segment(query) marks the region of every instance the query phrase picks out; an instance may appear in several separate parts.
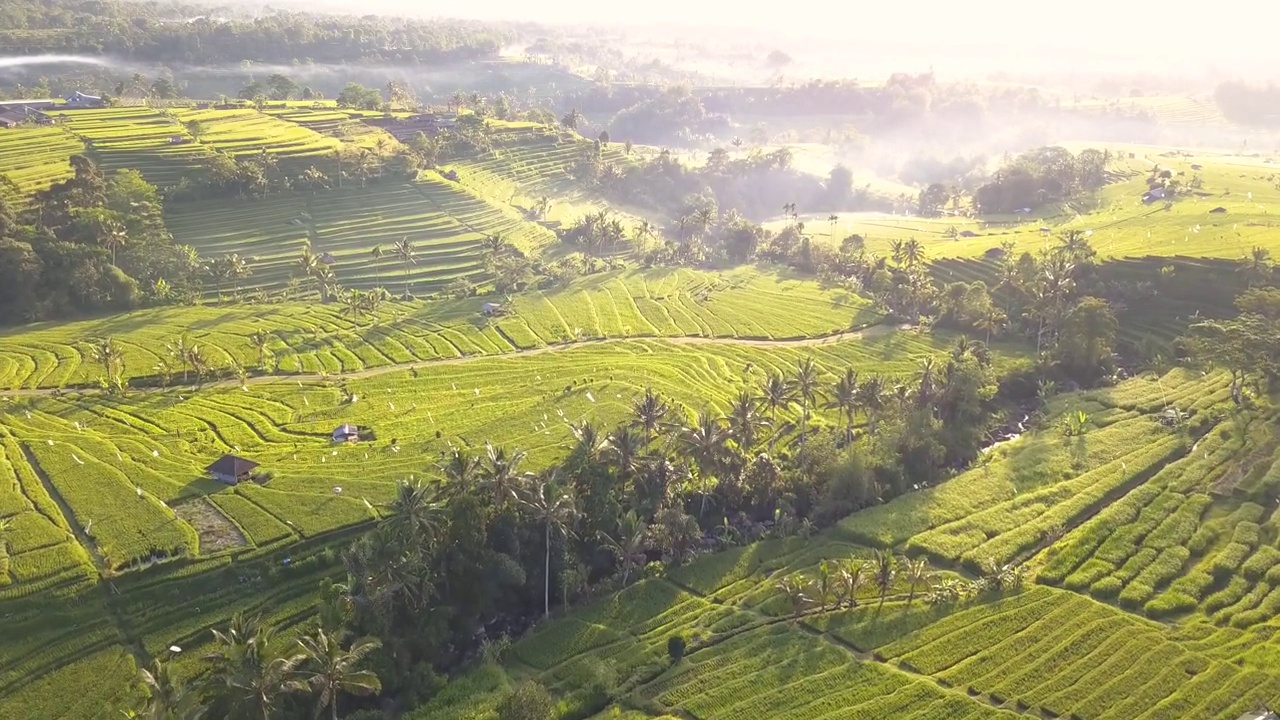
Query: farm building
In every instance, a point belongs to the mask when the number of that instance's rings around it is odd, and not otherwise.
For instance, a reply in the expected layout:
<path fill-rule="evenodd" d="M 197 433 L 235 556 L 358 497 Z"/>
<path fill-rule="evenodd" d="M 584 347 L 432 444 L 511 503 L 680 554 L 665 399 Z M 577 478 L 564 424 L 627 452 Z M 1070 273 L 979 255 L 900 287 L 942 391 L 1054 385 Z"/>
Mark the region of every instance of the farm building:
<path fill-rule="evenodd" d="M 20 100 L 0 101 L 0 110 L 11 110 L 25 111 L 25 109 L 40 110 L 46 110 L 55 108 L 57 101 L 50 99 L 32 99 L 28 100 Z"/>
<path fill-rule="evenodd" d="M 485 302 L 481 307 L 483 315 L 490 317 L 502 315 L 505 313 L 505 309 L 503 305 L 499 303 L 489 302 Z"/>
<path fill-rule="evenodd" d="M 259 467 L 259 463 L 227 453 L 206 468 L 206 472 L 214 479 L 229 485 L 235 485 L 241 482 L 251 480 L 255 469 Z"/>
<path fill-rule="evenodd" d="M 75 91 L 65 98 L 68 107 L 81 108 L 96 108 L 103 107 L 105 104 L 100 97 L 85 94 Z"/>
<path fill-rule="evenodd" d="M 354 442 L 359 440 L 359 430 L 357 426 L 350 424 L 343 424 L 334 430 L 332 434 L 332 442 Z"/>
<path fill-rule="evenodd" d="M 20 124 L 25 120 L 25 115 L 21 113 L 10 110 L 0 110 L 0 128 L 10 128 L 15 127 Z"/>

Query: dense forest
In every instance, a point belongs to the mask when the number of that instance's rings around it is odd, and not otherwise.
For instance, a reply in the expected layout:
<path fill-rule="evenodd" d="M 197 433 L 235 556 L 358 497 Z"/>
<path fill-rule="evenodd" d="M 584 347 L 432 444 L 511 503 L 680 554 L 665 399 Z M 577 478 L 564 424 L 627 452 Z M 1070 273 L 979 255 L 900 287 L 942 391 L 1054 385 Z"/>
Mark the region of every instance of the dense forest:
<path fill-rule="evenodd" d="M 293 12 L 271 12 L 245 16 L 225 8 L 212 11 L 206 6 L 89 0 L 63 0 L 55 3 L 32 0 L 8 0 L 0 6 L 0 50 L 7 54 L 91 54 L 144 62 L 202 65 L 239 64 L 243 62 L 289 64 L 297 62 L 338 63 L 366 62 L 425 63 L 493 57 L 512 36 L 492 24 L 457 21 L 423 21 L 381 16 L 331 16 Z"/>

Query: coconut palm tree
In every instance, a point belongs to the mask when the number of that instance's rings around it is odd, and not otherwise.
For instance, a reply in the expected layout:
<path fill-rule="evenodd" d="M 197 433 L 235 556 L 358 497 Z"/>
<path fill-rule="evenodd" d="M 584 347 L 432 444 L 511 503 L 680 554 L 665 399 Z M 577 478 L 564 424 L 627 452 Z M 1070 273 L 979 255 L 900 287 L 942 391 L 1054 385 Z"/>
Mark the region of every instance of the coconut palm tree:
<path fill-rule="evenodd" d="M 380 285 L 380 270 L 379 263 L 386 254 L 380 244 L 376 244 L 370 251 L 370 255 L 372 259 L 375 272 L 375 282 Z"/>
<path fill-rule="evenodd" d="M 128 243 L 128 233 L 124 225 L 116 221 L 112 220 L 103 223 L 99 235 L 99 244 L 105 249 L 109 250 L 111 254 L 111 264 L 115 266 L 117 251 Z"/>
<path fill-rule="evenodd" d="M 760 400 L 749 389 L 743 389 L 733 402 L 727 417 L 729 433 L 743 452 L 749 452 L 756 446 L 759 432 L 770 425 L 769 419 L 763 416 L 760 411 Z"/>
<path fill-rule="evenodd" d="M 858 405 L 867 412 L 868 417 L 870 434 L 874 437 L 880 415 L 886 407 L 886 385 L 883 379 L 878 376 L 871 376 L 862 382 L 858 389 Z"/>
<path fill-rule="evenodd" d="M 223 717 L 236 717 L 254 720 L 270 720 L 277 709 L 279 700 L 287 690 L 291 675 L 301 660 L 301 656 L 285 656 L 277 654 L 273 646 L 275 638 L 273 629 L 238 614 L 225 631 L 214 630 L 214 650 L 203 658 L 211 667 L 206 679 L 206 691 L 214 700 L 214 707 L 224 711 Z"/>
<path fill-rule="evenodd" d="M 524 476 L 520 473 L 519 468 L 527 456 L 526 452 L 518 449 L 509 451 L 505 448 L 486 443 L 486 463 L 481 474 L 481 483 L 492 497 L 495 508 L 504 507 L 515 495 L 517 485 Z"/>
<path fill-rule="evenodd" d="M 444 523 L 445 515 L 445 504 L 438 486 L 424 484 L 421 480 L 411 483 L 403 480 L 397 483 L 395 497 L 389 505 L 391 513 L 387 523 L 407 546 L 417 547 L 439 535 Z"/>
<path fill-rule="evenodd" d="M 996 306 L 992 305 L 985 310 L 975 321 L 975 329 L 985 332 L 986 336 L 985 342 L 989 344 L 993 334 L 997 333 L 1003 328 L 1007 318 L 1005 311 Z"/>
<path fill-rule="evenodd" d="M 876 549 L 874 553 L 873 568 L 875 584 L 879 590 L 880 596 L 878 609 L 882 607 L 888 592 L 892 585 L 897 572 L 895 556 L 888 551 Z"/>
<path fill-rule="evenodd" d="M 904 563 L 903 574 L 909 585 L 909 593 L 907 605 L 910 608 L 918 586 L 927 586 L 931 575 L 927 562 L 924 558 L 909 559 Z"/>
<path fill-rule="evenodd" d="M 226 255 L 223 261 L 226 274 L 228 278 L 232 280 L 233 284 L 233 298 L 238 302 L 240 295 L 240 280 L 252 276 L 252 269 L 250 264 L 254 258 L 246 258 L 242 257 L 236 253 Z"/>
<path fill-rule="evenodd" d="M 858 372 L 851 367 L 846 367 L 845 371 L 833 386 L 830 398 L 824 405 L 826 409 L 838 411 L 845 418 L 846 424 L 845 433 L 846 441 L 852 441 L 854 419 L 859 406 Z"/>
<path fill-rule="evenodd" d="M 1248 287 L 1253 287 L 1255 283 L 1265 281 L 1273 272 L 1273 266 L 1271 262 L 1271 255 L 1269 250 L 1260 246 L 1256 246 L 1251 249 L 1250 253 L 1241 260 L 1238 269 L 1244 276 Z"/>
<path fill-rule="evenodd" d="M 645 435 L 645 446 L 650 447 L 655 433 L 662 425 L 666 416 L 670 410 L 668 404 L 648 386 L 643 395 L 632 404 L 632 411 L 636 424 L 643 428 Z"/>
<path fill-rule="evenodd" d="M 551 536 L 553 531 L 568 535 L 570 523 L 577 517 L 577 511 L 572 496 L 567 492 L 556 487 L 554 473 L 549 477 L 540 478 L 529 491 L 519 498 L 522 505 L 532 513 L 537 521 L 544 524 L 544 617 L 549 616 L 549 599 Z"/>
<path fill-rule="evenodd" d="M 604 544 L 616 557 L 619 563 L 622 585 L 626 587 L 631 573 L 639 562 L 636 558 L 642 558 L 649 534 L 649 529 L 634 510 L 630 510 L 618 520 L 618 528 L 612 536 L 603 532 L 600 533 L 600 539 Z"/>
<path fill-rule="evenodd" d="M 196 376 L 197 384 L 202 384 L 204 377 L 210 368 L 208 359 L 198 345 L 191 345 L 187 352 L 187 360 L 190 364 Z M 185 370 L 184 372 L 184 383 L 185 381 Z"/>
<path fill-rule="evenodd" d="M 401 262 L 403 266 L 404 288 L 404 298 L 408 299 L 410 295 L 409 266 L 416 263 L 415 256 L 415 248 L 413 244 L 407 236 L 395 242 L 393 246 L 393 252 Z"/>
<path fill-rule="evenodd" d="M 579 422 L 570 425 L 570 430 L 576 441 L 573 453 L 588 463 L 595 463 L 607 446 L 607 437 L 596 425 L 585 419 Z"/>
<path fill-rule="evenodd" d="M 775 434 L 770 438 L 769 445 L 771 455 L 780 429 L 777 424 L 777 414 L 779 409 L 788 409 L 795 401 L 795 394 L 792 386 L 781 373 L 774 372 L 768 375 L 761 389 L 761 403 L 770 410 L 770 422 Z"/>
<path fill-rule="evenodd" d="M 253 349 L 257 352 L 259 369 L 266 370 L 266 358 L 269 352 L 269 345 L 272 337 L 271 333 L 264 330 L 257 330 L 249 336 L 249 340 Z"/>
<path fill-rule="evenodd" d="M 322 265 L 318 257 L 313 253 L 310 245 L 308 243 L 303 249 L 294 267 L 294 276 L 308 280 L 311 284 L 311 289 L 314 290 L 316 278 Z"/>
<path fill-rule="evenodd" d="M 836 605 L 839 606 L 843 600 L 850 608 L 857 607 L 857 593 L 866 579 L 866 567 L 865 563 L 856 559 L 850 559 L 838 565 L 837 580 L 840 590 Z"/>
<path fill-rule="evenodd" d="M 818 569 L 818 579 L 816 587 L 819 610 L 821 612 L 826 610 L 826 603 L 834 588 L 835 579 L 834 567 L 828 560 L 824 559 L 819 562 Z"/>
<path fill-rule="evenodd" d="M 708 493 L 707 480 L 716 472 L 724 455 L 729 434 L 719 418 L 704 410 L 699 414 L 694 423 L 681 429 L 678 436 L 678 441 L 683 449 L 694 461 L 698 468 L 701 487 L 702 500 L 700 508 L 700 516 L 704 514 Z"/>
<path fill-rule="evenodd" d="M 903 262 L 907 268 L 915 268 L 923 263 L 925 256 L 923 245 L 916 238 L 912 237 L 902 244 L 902 258 Z"/>
<path fill-rule="evenodd" d="M 314 636 L 305 636 L 296 641 L 302 652 L 302 663 L 288 689 L 298 691 L 311 691 L 316 697 L 316 718 L 328 707 L 331 720 L 338 720 L 338 696 L 342 694 L 361 695 L 372 695 L 381 691 L 381 683 L 375 672 L 357 669 L 367 655 L 382 646 L 380 641 L 370 637 L 362 637 L 353 642 L 349 649 L 343 649 L 337 639 L 319 629 Z"/>
<path fill-rule="evenodd" d="M 172 343 L 167 343 L 165 347 L 170 358 L 182 367 L 184 385 L 187 381 L 188 375 L 188 367 L 190 363 L 190 351 L 193 346 L 188 335 L 184 332 Z"/>
<path fill-rule="evenodd" d="M 109 336 L 95 340 L 90 343 L 90 353 L 93 361 L 101 365 L 108 380 L 115 377 L 123 372 L 123 353 L 120 347 Z"/>
<path fill-rule="evenodd" d="M 808 586 L 799 576 L 791 576 L 777 583 L 775 587 L 783 593 L 790 608 L 794 619 L 798 619 L 807 605 L 812 601 L 807 594 Z"/>
<path fill-rule="evenodd" d="M 807 431 L 810 409 L 816 402 L 819 389 L 819 382 L 818 369 L 812 358 L 807 357 L 798 362 L 796 372 L 791 381 L 796 398 L 800 401 L 802 408 L 802 415 L 800 428 L 801 456 L 805 453 Z"/>
<path fill-rule="evenodd" d="M 354 288 L 348 288 L 342 298 L 342 303 L 345 311 L 351 318 L 355 328 L 359 327 L 360 314 L 365 308 L 367 304 L 367 300 L 364 293 Z"/>
<path fill-rule="evenodd" d="M 447 463 L 440 470 L 448 482 L 447 486 L 451 493 L 466 493 L 483 472 L 483 465 L 479 458 L 467 452 L 455 448 L 449 453 Z"/>
<path fill-rule="evenodd" d="M 138 720 L 197 720 L 204 715 L 205 708 L 200 705 L 197 692 L 173 679 L 169 663 L 158 660 L 153 660 L 151 667 L 139 670 L 139 675 L 146 692 L 146 700 Z"/>
<path fill-rule="evenodd" d="M 621 426 L 607 436 L 605 443 L 605 450 L 618 472 L 620 477 L 624 481 L 630 480 L 639 470 L 641 466 L 641 457 L 645 449 L 644 440 L 640 434 L 631 427 Z"/>

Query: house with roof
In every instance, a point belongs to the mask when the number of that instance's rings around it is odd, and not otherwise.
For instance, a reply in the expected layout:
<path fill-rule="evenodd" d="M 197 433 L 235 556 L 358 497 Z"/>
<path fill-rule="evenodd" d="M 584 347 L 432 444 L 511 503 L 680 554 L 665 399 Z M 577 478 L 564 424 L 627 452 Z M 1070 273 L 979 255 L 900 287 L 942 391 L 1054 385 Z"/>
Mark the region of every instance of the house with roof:
<path fill-rule="evenodd" d="M 105 104 L 101 97 L 84 94 L 78 91 L 74 91 L 64 99 L 69 107 L 84 108 L 95 108 L 104 107 Z"/>
<path fill-rule="evenodd" d="M 225 454 L 205 469 L 208 474 L 215 480 L 230 485 L 236 485 L 241 482 L 253 480 L 253 471 L 259 467 L 259 463 L 235 455 Z"/>
<path fill-rule="evenodd" d="M 332 442 L 338 443 L 347 442 L 355 442 L 359 440 L 359 429 L 356 425 L 344 423 L 335 429 L 331 435 Z"/>

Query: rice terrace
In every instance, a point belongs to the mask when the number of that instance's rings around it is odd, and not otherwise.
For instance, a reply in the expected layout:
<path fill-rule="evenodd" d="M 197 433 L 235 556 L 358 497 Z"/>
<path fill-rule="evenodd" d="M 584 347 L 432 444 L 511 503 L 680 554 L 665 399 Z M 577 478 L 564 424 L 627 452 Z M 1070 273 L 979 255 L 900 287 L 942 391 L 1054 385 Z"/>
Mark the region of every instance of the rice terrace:
<path fill-rule="evenodd" d="M 426 19 L 389 6 L 271 9 L 177 4 L 18 0 L 0 11 L 0 720 L 338 720 L 826 720 L 900 718 L 1267 719 L 1280 704 L 1280 295 L 1279 96 L 1268 78 L 1170 79 L 1135 55 L 1125 76 L 1086 46 L 1080 77 L 974 58 L 950 71 L 872 73 L 864 56 L 830 55 L 775 28 L 651 31 L 610 20 L 611 35 L 536 18 Z M 884 63 L 914 69 L 916 52 L 884 46 Z"/>

